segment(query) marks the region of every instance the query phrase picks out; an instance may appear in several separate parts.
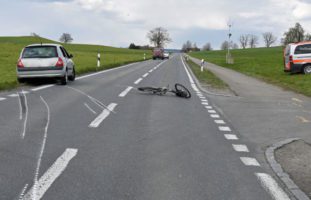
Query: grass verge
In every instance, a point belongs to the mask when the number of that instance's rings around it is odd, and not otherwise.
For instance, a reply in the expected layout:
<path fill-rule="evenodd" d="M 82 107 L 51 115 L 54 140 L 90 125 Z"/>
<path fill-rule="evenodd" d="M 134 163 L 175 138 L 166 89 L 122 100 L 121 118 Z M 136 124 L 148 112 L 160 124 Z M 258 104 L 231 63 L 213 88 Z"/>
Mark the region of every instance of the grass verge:
<path fill-rule="evenodd" d="M 98 45 L 76 44 L 62 44 L 67 50 L 70 53 L 74 55 L 73 59 L 75 63 L 76 69 L 77 74 L 80 74 L 94 71 L 107 69 L 126 64 L 143 60 L 143 55 L 146 54 L 146 59 L 151 59 L 151 51 L 137 50 L 131 50 L 123 48 L 117 48 L 105 46 Z M 16 78 L 16 63 L 20 53 L 22 49 L 26 46 L 30 44 L 36 43 L 40 43 L 39 38 L 31 37 L 0 37 L 0 72 L 1 76 L 0 81 L 0 90 L 8 89 L 13 88 L 18 86 Z M 101 66 L 97 69 L 97 54 L 99 51 L 101 54 Z M 59 43 L 54 41 L 42 38 L 41 39 L 43 43 Z"/>
<path fill-rule="evenodd" d="M 311 96 L 311 76 L 307 75 L 299 74 L 291 75 L 283 72 L 283 47 L 273 47 L 271 48 L 266 48 L 244 49 L 232 50 L 232 54 L 234 59 L 234 64 L 226 64 L 225 59 L 226 51 L 206 51 L 189 53 L 191 54 L 189 55 L 199 59 L 204 59 L 209 62 L 225 67 L 232 69 L 245 74 L 251 76 L 261 79 L 265 81 L 299 93 L 303 94 L 307 96 Z"/>
<path fill-rule="evenodd" d="M 189 59 L 190 60 L 186 61 L 188 65 L 191 69 L 194 74 L 201 83 L 205 84 L 209 87 L 217 89 L 227 89 L 228 87 L 228 85 L 211 72 L 205 68 L 203 72 L 201 72 L 200 67 L 200 66 Z"/>

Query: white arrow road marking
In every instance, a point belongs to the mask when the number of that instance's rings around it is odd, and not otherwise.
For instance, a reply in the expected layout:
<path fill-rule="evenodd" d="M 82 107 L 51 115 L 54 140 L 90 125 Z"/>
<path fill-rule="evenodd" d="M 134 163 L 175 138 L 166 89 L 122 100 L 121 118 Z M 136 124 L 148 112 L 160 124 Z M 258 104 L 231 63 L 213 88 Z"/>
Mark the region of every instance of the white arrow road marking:
<path fill-rule="evenodd" d="M 131 89 L 132 89 L 134 88 L 130 86 L 126 88 L 123 92 L 119 94 L 119 97 L 125 97 Z"/>
<path fill-rule="evenodd" d="M 50 187 L 53 183 L 61 174 L 66 168 L 69 163 L 71 159 L 75 157 L 78 151 L 77 149 L 73 149 L 67 148 L 65 151 L 54 163 L 41 177 L 37 182 L 37 188 L 35 192 L 34 191 L 34 186 L 29 190 L 23 198 L 23 200 L 31 200 L 35 199 L 38 200 L 42 198 L 45 193 Z"/>
<path fill-rule="evenodd" d="M 262 186 L 273 198 L 273 199 L 278 200 L 290 200 L 290 199 L 286 193 L 281 189 L 276 181 L 269 175 L 265 173 L 255 173 L 255 174 L 259 180 Z"/>
<path fill-rule="evenodd" d="M 117 105 L 116 103 L 112 103 L 108 105 L 107 109 L 104 109 L 102 113 L 90 123 L 89 127 L 92 128 L 97 128 L 105 118 L 107 118 Z"/>

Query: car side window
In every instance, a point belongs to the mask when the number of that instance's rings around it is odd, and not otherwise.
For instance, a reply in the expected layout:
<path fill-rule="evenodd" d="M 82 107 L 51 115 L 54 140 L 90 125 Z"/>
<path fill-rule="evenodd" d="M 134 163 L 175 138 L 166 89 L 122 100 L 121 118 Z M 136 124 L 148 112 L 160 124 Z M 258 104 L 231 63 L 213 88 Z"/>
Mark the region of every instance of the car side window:
<path fill-rule="evenodd" d="M 63 56 L 67 58 L 68 57 L 66 53 L 62 47 L 60 47 L 60 51 L 61 50 Z"/>
<path fill-rule="evenodd" d="M 70 57 L 70 55 L 64 47 L 63 49 L 68 58 Z"/>
<path fill-rule="evenodd" d="M 304 44 L 306 45 L 301 45 L 296 47 L 295 52 L 295 54 L 311 54 L 311 44 Z"/>

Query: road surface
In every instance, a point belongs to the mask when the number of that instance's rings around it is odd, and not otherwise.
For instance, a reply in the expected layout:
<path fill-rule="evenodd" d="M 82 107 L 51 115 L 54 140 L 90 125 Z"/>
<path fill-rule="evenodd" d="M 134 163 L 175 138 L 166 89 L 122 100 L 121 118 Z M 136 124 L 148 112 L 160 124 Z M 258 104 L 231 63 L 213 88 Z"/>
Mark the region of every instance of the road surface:
<path fill-rule="evenodd" d="M 180 200 L 199 199 L 261 200 L 270 199 L 285 200 L 289 198 L 282 187 L 262 165 L 253 152 L 256 147 L 245 138 L 213 107 L 213 103 L 205 94 L 198 90 L 182 60 L 181 55 L 177 55 L 166 61 L 148 61 L 132 64 L 111 70 L 83 76 L 66 86 L 48 85 L 21 88 L 17 90 L 0 93 L 0 186 L 0 199 L 56 199 L 60 200 L 77 199 L 87 199 Z M 173 87 L 174 83 L 180 83 L 189 88 L 193 95 L 192 99 L 184 99 L 171 95 L 161 96 L 141 93 L 134 88 L 141 86 L 168 86 Z"/>

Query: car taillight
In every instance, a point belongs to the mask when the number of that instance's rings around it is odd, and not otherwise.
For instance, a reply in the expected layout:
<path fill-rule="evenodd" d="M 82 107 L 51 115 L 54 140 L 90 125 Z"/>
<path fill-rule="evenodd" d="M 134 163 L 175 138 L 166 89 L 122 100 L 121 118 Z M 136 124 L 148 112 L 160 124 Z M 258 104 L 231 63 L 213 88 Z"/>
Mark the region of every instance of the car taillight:
<path fill-rule="evenodd" d="M 291 54 L 289 57 L 289 62 L 293 62 L 293 56 Z"/>
<path fill-rule="evenodd" d="M 17 67 L 19 68 L 23 68 L 24 66 L 21 59 L 19 59 L 17 63 Z"/>
<path fill-rule="evenodd" d="M 63 60 L 59 57 L 57 62 L 55 66 L 58 67 L 63 67 L 64 65 L 64 64 Z"/>

